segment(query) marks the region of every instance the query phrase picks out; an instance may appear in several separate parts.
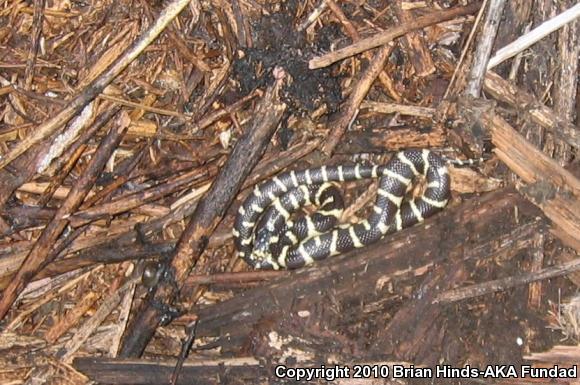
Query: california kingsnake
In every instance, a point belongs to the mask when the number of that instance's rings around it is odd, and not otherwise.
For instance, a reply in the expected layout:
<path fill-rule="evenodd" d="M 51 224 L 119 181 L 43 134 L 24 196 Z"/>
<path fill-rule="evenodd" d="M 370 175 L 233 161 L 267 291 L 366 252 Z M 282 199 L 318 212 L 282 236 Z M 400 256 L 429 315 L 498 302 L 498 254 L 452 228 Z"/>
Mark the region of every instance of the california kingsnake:
<path fill-rule="evenodd" d="M 473 164 L 474 160 L 464 161 L 445 159 L 432 151 L 424 150 L 408 150 L 399 152 L 384 166 L 358 164 L 346 166 L 327 166 L 299 171 L 286 172 L 256 186 L 240 207 L 234 223 L 233 233 L 238 255 L 255 268 L 275 269 L 284 268 L 297 268 L 328 257 L 366 246 L 377 241 L 386 235 L 418 223 L 445 207 L 450 195 L 450 181 L 446 161 L 458 164 Z M 331 182 L 358 180 L 365 178 L 380 178 L 377 197 L 371 215 L 358 223 L 335 226 L 342 212 L 343 204 L 340 192 Z M 426 185 L 422 196 L 404 201 L 405 193 L 419 174 L 426 177 Z M 312 204 L 320 207 L 315 213 L 292 221 L 290 216 L 301 207 Z"/>

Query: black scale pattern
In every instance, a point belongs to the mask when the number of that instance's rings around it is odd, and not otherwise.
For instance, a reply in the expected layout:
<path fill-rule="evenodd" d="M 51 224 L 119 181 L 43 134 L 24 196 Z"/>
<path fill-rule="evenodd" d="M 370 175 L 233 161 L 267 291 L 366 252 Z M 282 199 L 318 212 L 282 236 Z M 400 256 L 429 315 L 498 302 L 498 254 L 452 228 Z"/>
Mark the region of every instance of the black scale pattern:
<path fill-rule="evenodd" d="M 417 223 L 443 208 L 449 197 L 449 177 L 445 162 L 439 155 L 428 150 L 408 150 L 397 153 L 385 166 L 359 165 L 324 167 L 300 171 L 286 172 L 257 186 L 242 205 L 234 223 L 234 237 L 239 256 L 256 268 L 295 268 L 375 242 L 386 235 Z M 342 207 L 342 198 L 337 198 L 336 189 L 321 184 L 333 181 L 347 181 L 379 176 L 379 190 L 372 213 L 366 220 L 352 225 L 331 228 L 334 224 L 335 216 L 320 214 L 320 212 Z M 312 236 L 304 232 L 306 218 L 297 219 L 298 227 L 286 226 L 289 216 L 296 208 L 296 201 L 302 206 L 309 203 L 319 205 L 324 202 L 323 193 L 333 197 L 333 203 L 319 208 L 319 217 L 315 222 L 318 230 L 325 232 Z M 418 174 L 426 177 L 427 187 L 422 196 L 410 202 L 402 202 L 402 196 Z M 297 245 L 282 235 L 291 230 L 298 238 Z M 272 245 L 270 240 L 273 235 L 283 238 L 278 245 Z M 256 236 L 265 229 L 269 227 L 267 236 Z M 278 205 L 288 212 L 283 215 Z M 321 200 L 313 199 L 319 193 Z M 308 187 L 305 192 L 302 184 Z M 259 252 L 254 249 L 258 245 Z"/>

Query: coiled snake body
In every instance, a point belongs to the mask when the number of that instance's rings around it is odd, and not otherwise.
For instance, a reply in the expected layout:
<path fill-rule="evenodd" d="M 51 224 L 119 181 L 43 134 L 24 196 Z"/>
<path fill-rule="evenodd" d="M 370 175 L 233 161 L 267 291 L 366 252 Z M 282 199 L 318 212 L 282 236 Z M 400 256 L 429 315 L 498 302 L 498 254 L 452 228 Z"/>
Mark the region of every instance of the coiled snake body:
<path fill-rule="evenodd" d="M 399 152 L 384 166 L 358 164 L 345 166 L 327 166 L 299 171 L 286 172 L 256 186 L 240 207 L 234 223 L 233 233 L 238 255 L 253 267 L 266 269 L 297 268 L 322 259 L 372 244 L 386 235 L 418 223 L 445 207 L 450 195 L 450 181 L 446 161 L 462 165 L 473 161 L 448 160 L 427 149 L 419 150 L 408 150 Z M 336 226 L 336 222 L 342 213 L 343 201 L 339 191 L 332 182 L 352 181 L 365 178 L 380 178 L 377 196 L 370 216 L 357 223 Z M 404 199 L 405 193 L 418 175 L 423 175 L 427 181 L 422 195 L 408 200 Z M 291 221 L 291 214 L 306 205 L 315 205 L 319 208 L 314 214 Z"/>

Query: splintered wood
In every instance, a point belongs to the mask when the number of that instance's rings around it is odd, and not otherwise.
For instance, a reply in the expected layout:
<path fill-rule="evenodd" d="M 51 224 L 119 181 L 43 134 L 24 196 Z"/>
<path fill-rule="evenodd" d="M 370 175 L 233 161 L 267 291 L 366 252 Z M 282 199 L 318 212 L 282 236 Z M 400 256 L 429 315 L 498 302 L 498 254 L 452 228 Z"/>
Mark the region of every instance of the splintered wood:
<path fill-rule="evenodd" d="M 311 0 L 247 1 L 199 0 L 84 2 L 34 0 L 0 3 L 0 368 L 0 383 L 64 383 L 155 384 L 282 383 L 325 368 L 397 368 L 401 375 L 376 371 L 375 383 L 411 383 L 417 375 L 473 368 L 484 370 L 501 363 L 521 374 L 518 378 L 493 378 L 495 385 L 528 383 L 520 368 L 566 370 L 579 362 L 577 344 L 580 332 L 577 292 L 580 284 L 579 42 L 580 6 L 574 0 L 402 1 Z M 485 159 L 468 167 L 448 166 L 452 193 L 445 209 L 417 225 L 396 232 L 373 244 L 295 271 L 255 271 L 240 259 L 231 232 L 242 201 L 255 192 L 256 185 L 287 171 L 359 163 L 384 165 L 396 150 L 429 149 L 449 159 Z M 336 182 L 345 203 L 341 227 L 368 218 L 377 195 L 377 179 Z M 301 216 L 315 217 L 316 207 L 297 207 L 275 231 L 274 237 L 299 248 L 292 224 Z M 260 227 L 285 204 L 276 199 L 260 218 L 243 223 L 249 228 Z M 419 177 L 401 199 L 413 199 L 433 186 Z M 577 385 L 577 380 L 547 374 L 533 383 Z M 447 384 L 481 379 L 445 378 Z M 337 383 L 355 383 L 343 373 Z"/>

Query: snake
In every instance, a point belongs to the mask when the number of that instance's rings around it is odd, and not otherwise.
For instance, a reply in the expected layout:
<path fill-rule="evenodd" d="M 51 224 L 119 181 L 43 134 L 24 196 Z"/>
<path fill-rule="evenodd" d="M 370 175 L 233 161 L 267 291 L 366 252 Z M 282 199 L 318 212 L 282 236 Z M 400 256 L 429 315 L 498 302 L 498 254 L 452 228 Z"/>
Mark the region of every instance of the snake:
<path fill-rule="evenodd" d="M 450 199 L 450 179 L 447 164 L 472 165 L 484 159 L 473 159 L 463 160 L 446 158 L 428 149 L 410 149 L 397 152 L 385 165 L 354 164 L 348 165 L 324 166 L 296 171 L 286 171 L 256 185 L 240 206 L 235 218 L 232 232 L 238 255 L 255 269 L 296 269 L 330 257 L 373 244 L 387 235 L 422 222 L 445 207 Z M 355 223 L 337 224 L 344 208 L 344 203 L 337 183 L 369 178 L 378 179 L 377 195 L 369 216 Z M 405 196 L 421 175 L 426 182 L 420 196 L 410 197 Z M 314 206 L 318 209 L 313 213 L 293 220 L 293 214 L 305 206 Z"/>

